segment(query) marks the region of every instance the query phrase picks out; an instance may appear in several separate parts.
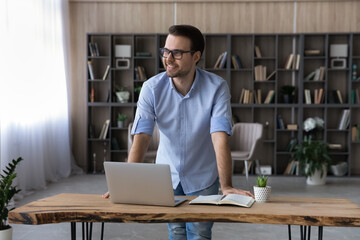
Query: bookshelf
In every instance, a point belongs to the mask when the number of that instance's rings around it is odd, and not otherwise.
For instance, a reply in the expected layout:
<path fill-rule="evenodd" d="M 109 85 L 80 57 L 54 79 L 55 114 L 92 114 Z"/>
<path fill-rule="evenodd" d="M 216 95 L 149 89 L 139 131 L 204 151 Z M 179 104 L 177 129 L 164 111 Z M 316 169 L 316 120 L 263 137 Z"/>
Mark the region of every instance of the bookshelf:
<path fill-rule="evenodd" d="M 348 176 L 360 174 L 360 141 L 353 139 L 354 131 L 352 126 L 360 125 L 360 105 L 356 97 L 356 89 L 360 90 L 360 33 L 307 33 L 305 34 L 204 34 L 206 44 L 204 52 L 198 66 L 206 70 L 217 74 L 226 80 L 230 88 L 232 109 L 235 122 L 258 122 L 264 125 L 263 149 L 259 164 L 272 166 L 273 175 L 282 175 L 291 159 L 291 155 L 286 149 L 292 138 L 300 141 L 304 138 L 303 121 L 309 117 L 320 117 L 326 122 L 320 136 L 329 143 L 341 145 L 341 149 L 332 150 L 331 154 L 335 163 L 348 162 Z M 139 73 L 139 67 L 143 67 L 147 78 L 164 71 L 158 50 L 165 42 L 167 34 L 110 34 L 88 33 L 86 43 L 97 43 L 99 56 L 92 55 L 88 46 L 86 59 L 90 61 L 94 72 L 94 79 L 91 79 L 87 63 L 87 121 L 89 132 L 87 137 L 88 171 L 101 171 L 103 161 L 125 161 L 127 154 L 127 126 L 134 118 L 139 89 L 144 82 Z M 334 44 L 347 44 L 348 49 L 345 68 L 335 69 L 331 67 L 330 46 Z M 115 45 L 131 45 L 131 55 L 128 59 L 130 63 L 128 68 L 118 68 Z M 350 109 L 349 126 L 344 129 L 338 128 L 342 113 L 346 109 Z M 116 95 L 120 87 L 131 93 L 128 102 L 119 102 Z M 295 93 L 289 101 L 281 94 L 284 86 L 295 86 Z M 102 128 L 106 119 L 110 119 L 110 125 L 105 139 L 98 139 Z M 226 51 L 226 64 L 221 68 L 214 68 L 218 57 Z M 117 128 L 117 116 L 120 112 L 127 116 L 124 127 Z M 236 55 L 241 67 L 235 67 L 232 61 Z M 274 95 L 268 99 L 268 103 L 263 103 L 270 91 L 274 91 Z M 108 64 L 110 68 L 107 78 L 102 80 Z M 305 90 L 310 93 L 311 103 L 306 101 Z M 242 172 L 242 164 L 235 166 L 236 172 Z M 278 118 L 282 119 L 284 128 L 278 127 Z M 309 80 L 307 75 L 318 70 Z M 338 102 L 337 94 L 341 95 L 342 103 Z M 289 123 L 296 128 L 286 128 Z M 261 55 L 254 50 L 256 45 Z M 246 99 L 241 93 L 246 90 Z M 96 163 L 93 159 L 96 154 Z"/>

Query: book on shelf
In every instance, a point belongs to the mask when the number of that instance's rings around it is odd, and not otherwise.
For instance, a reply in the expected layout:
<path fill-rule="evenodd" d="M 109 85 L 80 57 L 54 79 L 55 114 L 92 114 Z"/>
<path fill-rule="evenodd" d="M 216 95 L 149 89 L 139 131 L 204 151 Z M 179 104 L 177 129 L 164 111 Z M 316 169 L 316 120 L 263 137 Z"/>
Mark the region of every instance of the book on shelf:
<path fill-rule="evenodd" d="M 343 102 L 342 96 L 340 90 L 336 90 L 337 95 L 339 103 L 342 104 Z"/>
<path fill-rule="evenodd" d="M 255 75 L 255 81 L 263 81 L 267 80 L 266 73 L 267 75 L 266 70 L 267 72 L 266 66 L 260 65 L 258 65 L 254 67 Z"/>
<path fill-rule="evenodd" d="M 104 123 L 100 134 L 99 139 L 106 139 L 108 130 L 110 124 L 110 120 L 108 118 Z"/>
<path fill-rule="evenodd" d="M 106 69 L 102 78 L 102 80 L 106 80 L 108 76 L 110 68 L 110 65 L 107 65 Z"/>
<path fill-rule="evenodd" d="M 225 53 L 221 53 L 218 57 L 215 63 L 213 68 L 216 69 L 218 69 L 219 66 L 222 58 L 224 54 Z"/>
<path fill-rule="evenodd" d="M 135 69 L 136 75 L 136 79 L 138 80 L 145 81 L 147 80 L 146 71 L 145 73 L 145 68 L 142 66 L 137 66 Z"/>
<path fill-rule="evenodd" d="M 272 76 L 273 77 L 275 75 L 276 71 L 275 69 L 273 72 L 269 74 L 266 78 L 266 80 L 270 80 Z"/>
<path fill-rule="evenodd" d="M 313 71 L 311 72 L 307 75 L 305 76 L 304 80 L 307 81 L 311 80 L 315 75 L 316 73 L 316 71 Z"/>
<path fill-rule="evenodd" d="M 324 80 L 325 68 L 326 67 L 321 66 L 321 67 L 315 70 L 315 74 L 313 78 L 314 81 L 322 81 Z"/>
<path fill-rule="evenodd" d="M 354 124 L 352 127 L 352 142 L 360 142 L 360 124 Z"/>
<path fill-rule="evenodd" d="M 242 65 L 240 61 L 240 59 L 238 55 L 233 55 L 231 58 L 233 66 L 234 66 L 234 69 L 242 69 Z"/>
<path fill-rule="evenodd" d="M 273 90 L 269 90 L 269 91 L 264 101 L 264 104 L 270 104 L 272 101 L 274 97 L 275 93 L 275 91 Z"/>
<path fill-rule="evenodd" d="M 277 128 L 283 130 L 285 129 L 285 125 L 283 119 L 281 115 L 277 115 Z"/>
<path fill-rule="evenodd" d="M 258 58 L 262 58 L 262 56 L 261 51 L 259 46 L 255 45 L 255 56 Z"/>
<path fill-rule="evenodd" d="M 304 89 L 305 99 L 305 103 L 307 104 L 311 104 L 311 93 L 309 89 Z"/>
<path fill-rule="evenodd" d="M 220 205 L 231 205 L 249 208 L 252 206 L 255 201 L 252 197 L 243 195 L 235 194 L 228 194 L 227 196 L 223 195 L 215 195 L 201 196 L 201 195 L 194 199 L 189 202 L 189 204 L 201 204 Z"/>
<path fill-rule="evenodd" d="M 296 56 L 296 60 L 295 69 L 298 70 L 299 70 L 300 64 L 300 54 L 297 54 Z"/>
<path fill-rule="evenodd" d="M 95 43 L 89 42 L 89 50 L 90 54 L 92 57 L 99 56 L 100 56 L 99 51 L 99 49 L 97 43 Z"/>
<path fill-rule="evenodd" d="M 138 57 L 150 57 L 153 55 L 149 52 L 136 52 L 135 56 Z"/>
<path fill-rule="evenodd" d="M 351 104 L 360 104 L 360 101 L 359 88 L 355 88 L 357 89 L 352 89 L 351 92 Z"/>
<path fill-rule="evenodd" d="M 242 88 L 240 95 L 239 102 L 240 104 L 243 103 L 243 100 L 246 89 L 244 88 Z"/>
<path fill-rule="evenodd" d="M 90 94 L 90 102 L 93 103 L 95 102 L 95 90 L 92 86 Z"/>
<path fill-rule="evenodd" d="M 262 102 L 262 96 L 261 89 L 257 89 L 256 91 L 257 91 L 256 97 L 257 95 L 258 103 L 261 104 Z"/>
<path fill-rule="evenodd" d="M 227 59 L 227 52 L 225 51 L 220 62 L 220 64 L 218 68 L 220 69 L 224 69 L 226 65 Z"/>
<path fill-rule="evenodd" d="M 91 61 L 88 61 L 88 68 L 91 81 L 92 80 L 96 79 L 94 77 L 94 73 Z"/>
<path fill-rule="evenodd" d="M 340 130 L 344 130 L 348 128 L 349 124 L 350 110 L 348 109 L 344 109 L 342 112 L 341 117 L 338 128 Z"/>
<path fill-rule="evenodd" d="M 321 89 L 315 89 L 314 92 L 314 102 L 315 104 L 319 104 L 323 102 L 324 95 L 323 92 L 323 88 L 319 88 Z"/>
<path fill-rule="evenodd" d="M 287 69 L 291 69 L 293 61 L 294 61 L 294 54 L 290 54 L 290 56 L 289 54 L 286 60 L 284 68 Z"/>
<path fill-rule="evenodd" d="M 300 54 L 295 54 L 291 53 L 291 55 L 290 53 L 286 59 L 284 67 L 285 69 L 290 70 L 288 69 L 298 70 L 300 65 Z"/>
<path fill-rule="evenodd" d="M 298 142 L 297 138 L 291 138 L 286 148 L 286 151 L 289 152 L 293 152 L 294 149 Z"/>
<path fill-rule="evenodd" d="M 214 66 L 214 69 L 224 69 L 226 65 L 227 52 L 226 51 L 222 53 L 218 56 L 218 57 Z"/>
<path fill-rule="evenodd" d="M 299 175 L 299 162 L 294 160 L 291 160 L 288 164 L 283 174 L 286 175 Z"/>

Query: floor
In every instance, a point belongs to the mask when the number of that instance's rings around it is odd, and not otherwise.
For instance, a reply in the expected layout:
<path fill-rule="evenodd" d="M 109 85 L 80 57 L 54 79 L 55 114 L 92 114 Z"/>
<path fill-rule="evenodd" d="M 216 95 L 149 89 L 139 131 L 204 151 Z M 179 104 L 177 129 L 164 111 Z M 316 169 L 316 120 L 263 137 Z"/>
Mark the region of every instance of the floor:
<path fill-rule="evenodd" d="M 307 186 L 304 177 L 299 177 L 271 176 L 267 184 L 272 186 L 272 195 L 304 196 L 323 197 L 347 198 L 360 205 L 360 177 L 355 177 L 346 178 L 340 177 L 328 177 L 326 186 Z M 62 193 L 83 193 L 102 194 L 107 190 L 105 176 L 100 174 L 84 174 L 80 175 L 75 175 L 61 181 L 54 183 L 48 185 L 47 189 L 33 193 L 32 195 L 26 197 L 17 203 L 18 206 L 46 197 Z M 288 239 L 287 230 L 287 226 L 235 223 L 215 223 L 213 230 L 213 239 L 242 239 L 251 240 L 264 239 L 271 240 Z M 139 240 L 146 239 L 163 240 L 168 239 L 167 229 L 166 224 L 114 224 L 106 223 L 104 239 L 111 240 Z M 59 240 L 70 239 L 70 223 L 62 223 L 58 224 L 39 225 L 37 226 L 13 224 L 13 240 Z M 360 228 L 349 228 L 329 227 L 324 229 L 324 239 L 329 240 L 347 240 L 360 239 Z M 234 176 L 233 181 L 235 186 L 241 188 L 245 188 L 245 177 L 241 176 Z M 292 240 L 300 239 L 299 226 L 292 226 Z M 94 224 L 93 239 L 100 239 L 100 224 Z M 312 239 L 317 239 L 317 228 L 311 228 Z M 77 239 L 81 239 L 81 227 L 79 223 L 77 226 Z M 255 178 L 254 176 L 249 178 L 250 183 L 255 183 Z"/>

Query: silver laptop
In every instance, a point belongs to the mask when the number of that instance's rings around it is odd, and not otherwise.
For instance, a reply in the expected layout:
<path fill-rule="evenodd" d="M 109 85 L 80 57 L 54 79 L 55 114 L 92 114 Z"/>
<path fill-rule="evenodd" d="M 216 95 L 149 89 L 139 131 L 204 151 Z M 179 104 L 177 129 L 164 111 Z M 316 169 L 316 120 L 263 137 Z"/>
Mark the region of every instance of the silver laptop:
<path fill-rule="evenodd" d="M 169 165 L 165 164 L 134 163 L 114 162 L 104 162 L 104 166 L 107 184 L 110 195 L 110 198 L 113 203 L 140 204 L 145 205 L 176 206 L 185 201 L 186 201 L 186 198 L 180 197 L 174 197 Z"/>

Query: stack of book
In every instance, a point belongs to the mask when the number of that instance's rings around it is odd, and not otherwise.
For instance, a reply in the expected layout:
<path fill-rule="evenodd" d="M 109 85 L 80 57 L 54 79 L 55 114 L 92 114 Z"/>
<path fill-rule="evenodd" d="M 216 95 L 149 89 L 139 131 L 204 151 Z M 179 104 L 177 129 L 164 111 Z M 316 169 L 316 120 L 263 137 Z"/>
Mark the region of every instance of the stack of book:
<path fill-rule="evenodd" d="M 299 70 L 300 60 L 300 54 L 290 54 L 287 58 L 285 63 L 284 68 L 287 69 Z"/>
<path fill-rule="evenodd" d="M 305 76 L 304 80 L 307 81 L 311 80 L 316 81 L 322 81 L 324 80 L 325 68 L 324 66 L 319 67 L 321 68 L 316 69 L 308 74 L 308 75 Z"/>
<path fill-rule="evenodd" d="M 214 69 L 224 69 L 226 65 L 227 52 L 226 51 L 224 52 L 219 55 L 217 60 L 214 66 Z"/>
<path fill-rule="evenodd" d="M 231 58 L 234 69 L 242 69 L 242 65 L 240 61 L 240 59 L 238 55 L 233 55 Z"/>

